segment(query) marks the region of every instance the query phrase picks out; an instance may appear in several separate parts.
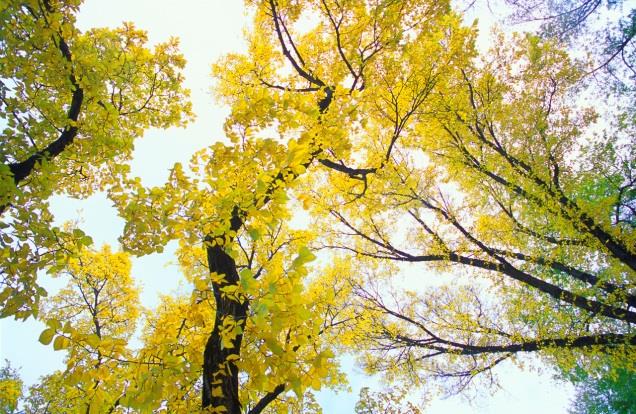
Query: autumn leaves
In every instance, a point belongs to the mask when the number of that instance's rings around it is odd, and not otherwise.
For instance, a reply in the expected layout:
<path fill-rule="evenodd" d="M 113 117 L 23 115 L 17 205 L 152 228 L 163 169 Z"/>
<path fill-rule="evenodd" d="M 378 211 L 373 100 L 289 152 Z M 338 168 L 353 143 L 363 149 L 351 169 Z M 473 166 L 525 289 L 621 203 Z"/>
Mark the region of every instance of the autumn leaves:
<path fill-rule="evenodd" d="M 225 126 L 228 140 L 198 151 L 187 166 L 175 164 L 165 185 L 149 188 L 129 176 L 127 165 L 134 139 L 146 128 L 184 124 L 191 115 L 180 72 L 184 62 L 172 41 L 147 50 L 145 34 L 130 25 L 115 30 L 99 29 L 83 34 L 73 27 L 76 3 L 14 2 L 1 14 L 6 44 L 21 52 L 13 64 L 3 44 L 3 114 L 9 123 L 4 133 L 2 196 L 6 201 L 1 242 L 3 315 L 26 317 L 37 312 L 42 291 L 35 277 L 40 268 L 70 275 L 70 286 L 48 301 L 41 314 L 50 323 L 39 340 L 67 352 L 68 370 L 45 379 L 38 392 L 63 410 L 96 412 L 168 410 L 174 412 L 305 412 L 316 409 L 312 391 L 345 384 L 335 355 L 355 351 L 368 371 L 385 370 L 392 379 L 425 386 L 430 378 L 444 378 L 449 389 L 461 389 L 520 352 L 540 351 L 562 365 L 600 353 L 633 361 L 634 236 L 632 201 L 634 164 L 625 161 L 624 136 L 630 128 L 609 129 L 607 135 L 590 137 L 597 114 L 573 102 L 583 70 L 556 43 L 533 36 L 499 37 L 500 47 L 481 56 L 474 46 L 477 29 L 465 26 L 446 2 L 288 1 L 256 1 L 246 54 L 232 54 L 213 66 L 218 99 L 231 107 Z M 105 189 L 126 222 L 124 248 L 139 255 L 160 251 L 171 240 L 179 241 L 178 261 L 192 291 L 162 298 L 156 312 L 141 311 L 124 254 L 89 248 L 91 241 L 80 229 L 53 229 L 46 199 L 55 191 L 81 196 Z M 439 288 L 420 283 L 424 268 L 434 273 L 454 272 L 463 283 Z M 10 166 L 37 154 L 38 160 L 28 179 L 16 181 Z M 408 263 L 409 287 L 391 295 L 389 288 L 404 265 Z M 294 209 L 302 206 L 309 218 L 301 230 L 290 225 Z M 68 131 L 75 133 L 59 153 L 45 149 Z M 129 341 L 142 313 L 141 345 L 134 349 Z M 65 403 L 53 397 L 72 388 L 73 398 Z"/>

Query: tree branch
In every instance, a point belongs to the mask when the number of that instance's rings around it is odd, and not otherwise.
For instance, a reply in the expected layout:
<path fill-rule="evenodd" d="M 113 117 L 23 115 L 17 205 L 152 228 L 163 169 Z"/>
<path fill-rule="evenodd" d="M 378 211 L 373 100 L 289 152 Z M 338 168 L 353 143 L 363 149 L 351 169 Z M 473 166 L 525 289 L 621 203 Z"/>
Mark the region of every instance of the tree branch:
<path fill-rule="evenodd" d="M 273 391 L 269 392 L 263 397 L 259 401 L 253 408 L 248 411 L 248 414 L 260 414 L 267 406 L 269 404 L 276 399 L 279 395 L 285 391 L 285 384 L 280 384 L 275 387 Z"/>

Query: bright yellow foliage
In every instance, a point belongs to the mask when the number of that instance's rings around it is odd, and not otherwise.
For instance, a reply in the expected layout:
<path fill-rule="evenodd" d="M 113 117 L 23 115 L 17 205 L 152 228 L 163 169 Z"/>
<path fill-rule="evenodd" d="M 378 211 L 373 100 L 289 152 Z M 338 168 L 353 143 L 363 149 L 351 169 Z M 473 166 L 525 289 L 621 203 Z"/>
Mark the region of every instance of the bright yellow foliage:
<path fill-rule="evenodd" d="M 39 395 L 53 412 L 108 412 L 121 404 L 121 400 L 131 383 L 128 371 L 134 353 L 128 346 L 140 314 L 138 291 L 130 274 L 131 263 L 127 254 L 120 252 L 112 252 L 109 246 L 104 246 L 98 251 L 84 249 L 75 257 L 71 258 L 64 270 L 58 277 L 68 277 L 68 284 L 55 295 L 44 301 L 41 315 L 47 322 L 48 327 L 41 333 L 40 342 L 46 345 L 52 343 L 54 350 L 65 350 L 66 370 L 45 377 L 40 385 L 32 390 L 32 394 Z M 34 403 L 31 409 L 37 411 L 38 405 Z"/>
<path fill-rule="evenodd" d="M 4 378 L 0 378 L 0 408 L 6 413 L 13 413 L 17 408 L 19 399 L 21 398 L 23 393 L 22 390 L 23 382 L 19 379 L 10 377 Z"/>
<path fill-rule="evenodd" d="M 54 125 L 79 132 L 71 151 L 41 162 L 32 184 L 15 187 L 5 196 L 29 207 L 15 208 L 3 250 L 23 254 L 8 264 L 3 313 L 24 316 L 41 293 L 31 279 L 19 279 L 35 245 L 53 249 L 51 239 L 67 250 L 49 262 L 46 255 L 32 270 L 55 262 L 52 272 L 67 271 L 72 283 L 49 301 L 42 314 L 48 325 L 39 340 L 67 353 L 67 371 L 48 377 L 39 392 L 49 399 L 67 390 L 59 410 L 98 412 L 110 410 L 243 413 L 316 411 L 312 393 L 324 387 L 339 388 L 347 382 L 339 369 L 337 355 L 354 350 L 368 372 L 382 372 L 389 381 L 436 388 L 431 378 L 442 378 L 445 390 L 464 391 L 479 373 L 492 385 L 495 365 L 524 352 L 540 352 L 564 368 L 577 359 L 594 362 L 601 355 L 624 367 L 633 367 L 636 317 L 635 182 L 633 111 L 623 113 L 603 136 L 593 134 L 598 113 L 577 103 L 575 97 L 585 69 L 554 43 L 531 36 L 499 36 L 497 48 L 482 57 L 475 50 L 476 27 L 466 27 L 447 1 L 265 0 L 248 2 L 255 12 L 246 54 L 230 54 L 213 66 L 218 99 L 231 107 L 224 129 L 228 140 L 197 151 L 187 168 L 176 163 L 165 185 L 149 188 L 125 174 L 132 141 L 146 127 L 179 124 L 189 115 L 178 73 L 183 64 L 172 41 L 151 53 L 142 47 L 146 37 L 128 24 L 122 30 L 78 33 L 71 27 L 75 4 L 62 6 L 63 13 L 43 12 L 47 19 L 33 18 L 25 5 L 1 18 L 10 23 L 21 17 L 38 45 L 68 37 L 78 59 L 44 47 L 58 72 L 36 72 L 40 48 L 22 44 L 13 31 L 9 43 L 38 52 L 11 69 L 21 73 L 13 93 L 25 95 L 23 112 L 42 105 L 45 116 L 33 118 L 39 129 L 55 136 Z M 139 255 L 159 252 L 172 240 L 179 241 L 178 260 L 191 292 L 162 297 L 157 309 L 140 311 L 126 254 L 82 249 L 89 242 L 81 231 L 45 232 L 19 214 L 34 214 L 45 229 L 50 220 L 43 201 L 53 192 L 51 182 L 62 182 L 62 191 L 80 196 L 105 187 L 127 225 L 121 239 L 125 249 Z M 76 100 L 79 87 L 91 116 L 71 120 L 57 99 Z M 359 410 L 383 406 L 395 412 L 401 390 L 369 397 Z M 311 220 L 303 230 L 290 228 L 294 207 L 302 205 Z M 27 86 L 45 81 L 58 86 L 42 103 Z M 163 98 L 154 103 L 149 73 L 165 77 Z M 128 344 L 137 320 L 142 320 L 141 345 L 135 350 Z M 19 246 L 11 234 L 37 234 L 37 240 Z M 109 159 L 88 169 L 89 181 L 81 180 L 82 164 Z M 28 142 L 6 158 L 11 161 L 27 154 Z M 142 110 L 161 107 L 157 119 Z M 19 292 L 37 290 L 28 300 Z"/>
<path fill-rule="evenodd" d="M 0 2 L 0 117 L 2 124 L 0 155 L 0 256 L 2 263 L 0 290 L 1 315 L 24 318 L 36 312 L 38 299 L 46 293 L 36 282 L 36 271 L 52 266 L 54 272 L 60 269 L 68 252 L 91 242 L 80 230 L 71 234 L 53 226 L 47 200 L 53 193 L 84 197 L 118 183 L 127 174 L 134 141 L 149 127 L 183 126 L 192 115 L 188 100 L 189 92 L 181 86 L 184 61 L 178 50 L 178 42 L 175 38 L 149 49 L 145 32 L 128 23 L 117 29 L 93 29 L 83 33 L 75 27 L 75 17 L 81 2 L 77 0 L 58 1 L 50 0 L 17 1 L 8 0 Z"/>

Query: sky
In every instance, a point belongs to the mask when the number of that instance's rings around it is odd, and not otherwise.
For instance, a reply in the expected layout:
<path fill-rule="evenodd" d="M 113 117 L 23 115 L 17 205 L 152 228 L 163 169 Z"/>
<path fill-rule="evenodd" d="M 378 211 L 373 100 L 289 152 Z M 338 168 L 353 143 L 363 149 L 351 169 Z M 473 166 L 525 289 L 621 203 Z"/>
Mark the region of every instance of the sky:
<path fill-rule="evenodd" d="M 179 2 L 167 0 L 86 0 L 78 15 L 78 26 L 83 30 L 93 27 L 117 27 L 124 21 L 134 22 L 137 27 L 148 31 L 150 44 L 161 42 L 173 36 L 179 37 L 182 52 L 188 61 L 185 71 L 185 83 L 192 93 L 193 110 L 198 118 L 185 129 L 148 130 L 143 138 L 137 140 L 131 172 L 140 177 L 145 185 L 160 185 L 167 179 L 169 170 L 175 162 L 187 162 L 194 152 L 223 137 L 222 123 L 229 110 L 213 99 L 210 90 L 214 81 L 211 76 L 211 64 L 225 54 L 246 50 L 242 32 L 248 26 L 249 16 L 240 0 L 184 0 Z M 510 364 L 505 364 L 497 370 L 503 389 L 493 395 L 485 392 L 470 403 L 460 396 L 433 400 L 423 412 L 432 414 L 443 413 L 564 413 L 572 396 L 572 386 L 551 380 L 551 370 L 535 362 L 538 369 L 524 372 Z M 5 319 L 0 321 L 0 360 L 9 359 L 13 367 L 19 368 L 26 385 L 33 385 L 39 376 L 64 368 L 62 352 L 54 352 L 51 346 L 44 347 L 36 340 L 45 326 L 32 320 L 23 323 Z M 72 200 L 56 196 L 50 201 L 57 223 L 80 218 L 81 228 L 91 235 L 97 247 L 106 242 L 116 247 L 124 224 L 104 194 L 97 194 L 85 200 Z M 142 304 L 152 308 L 158 301 L 158 294 L 186 288 L 174 259 L 175 244 L 171 243 L 162 254 L 155 254 L 133 259 L 132 273 L 143 287 Z M 370 378 L 361 373 L 351 357 L 343 357 L 342 366 L 349 374 L 352 392 L 335 394 L 329 391 L 318 392 L 318 399 L 325 413 L 352 413 L 361 386 L 380 386 L 381 376 Z M 474 13 L 482 25 L 492 20 L 486 11 Z M 52 291 L 59 285 L 59 281 L 47 279 L 42 282 Z M 483 46 L 488 44 L 488 29 L 484 29 L 480 42 Z M 420 397 L 414 393 L 413 399 Z"/>

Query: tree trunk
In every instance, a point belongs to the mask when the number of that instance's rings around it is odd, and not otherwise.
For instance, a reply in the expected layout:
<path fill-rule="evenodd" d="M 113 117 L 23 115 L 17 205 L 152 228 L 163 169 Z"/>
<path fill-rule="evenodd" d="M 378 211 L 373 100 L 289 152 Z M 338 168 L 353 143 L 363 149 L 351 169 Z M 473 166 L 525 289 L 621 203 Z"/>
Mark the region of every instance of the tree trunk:
<path fill-rule="evenodd" d="M 231 340 L 232 347 L 224 347 L 222 343 L 221 329 L 226 318 L 236 322 L 243 330 L 249 304 L 243 297 L 238 301 L 225 295 L 221 289 L 233 285 L 238 286 L 239 278 L 235 261 L 225 251 L 222 246 L 207 246 L 207 254 L 209 270 L 225 277 L 222 281 L 213 282 L 213 289 L 216 305 L 216 312 L 214 328 L 206 344 L 204 355 L 202 400 L 202 408 L 224 406 L 229 414 L 240 414 L 242 409 L 239 397 L 239 369 L 228 357 L 233 354 L 238 356 L 240 352 L 242 339 L 242 332 Z"/>

